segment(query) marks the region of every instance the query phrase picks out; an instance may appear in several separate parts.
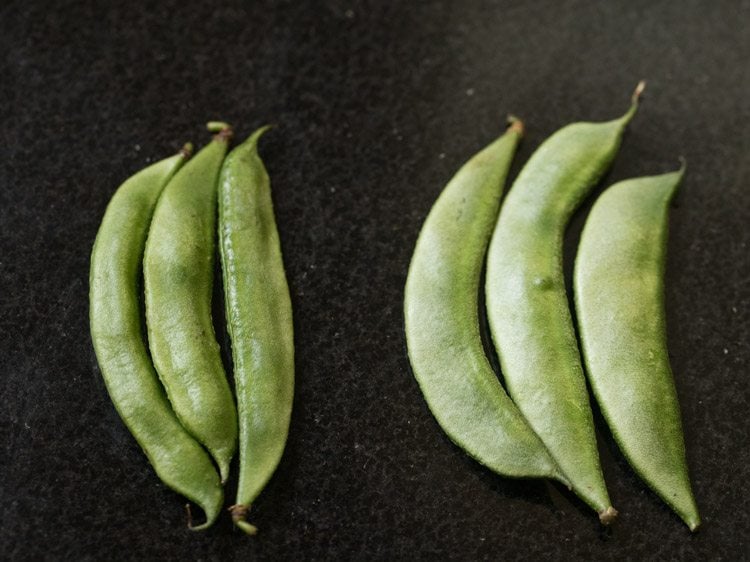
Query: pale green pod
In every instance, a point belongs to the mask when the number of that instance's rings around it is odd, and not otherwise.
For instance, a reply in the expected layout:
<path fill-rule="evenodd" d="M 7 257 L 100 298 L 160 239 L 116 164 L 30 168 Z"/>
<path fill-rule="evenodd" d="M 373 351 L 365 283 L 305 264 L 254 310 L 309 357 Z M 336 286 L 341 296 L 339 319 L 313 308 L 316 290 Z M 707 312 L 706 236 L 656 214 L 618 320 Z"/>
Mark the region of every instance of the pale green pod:
<path fill-rule="evenodd" d="M 520 121 L 514 121 L 506 133 L 469 160 L 449 182 L 432 208 L 421 230 L 410 265 L 405 290 L 404 306 L 407 347 L 414 375 L 432 413 L 449 438 L 477 461 L 499 474 L 514 477 L 545 477 L 566 481 L 542 443 L 527 424 L 518 409 L 504 391 L 484 352 L 479 329 L 478 306 L 480 278 L 487 245 L 495 223 L 506 176 L 523 129 Z"/>
<path fill-rule="evenodd" d="M 154 364 L 177 417 L 188 432 L 204 445 L 219 466 L 222 482 L 226 480 L 237 439 L 237 421 L 235 405 L 223 367 L 211 317 L 211 309 L 215 239 L 217 184 L 220 169 L 231 133 L 226 130 L 219 134 L 177 173 L 167 185 L 155 209 L 144 253 L 144 277 L 146 312 L 149 345 Z"/>
<path fill-rule="evenodd" d="M 205 511 L 206 523 L 190 528 L 201 529 L 213 524 L 221 509 L 223 493 L 219 478 L 208 454 L 184 429 L 173 412 L 151 362 L 142 334 L 139 301 L 139 281 L 145 242 L 152 214 L 162 189 L 181 166 L 190 150 L 188 145 L 183 153 L 153 164 L 131 177 L 119 187 L 108 206 L 97 235 L 91 258 L 90 281 L 90 323 L 91 335 L 97 358 L 108 392 L 118 413 L 145 453 L 160 479 L 168 486 L 197 504 Z"/>
<path fill-rule="evenodd" d="M 511 188 L 502 208 L 488 251 L 486 289 L 488 319 L 508 391 L 530 425 L 544 443 L 578 495 L 598 512 L 603 523 L 610 523 L 616 516 L 607 492 L 600 465 L 588 395 L 564 283 L 562 261 L 563 235 L 572 214 L 608 168 L 619 148 L 624 129 L 636 111 L 639 85 L 629 111 L 619 119 L 602 123 L 576 123 L 559 130 L 544 142 L 529 159 Z"/>
<path fill-rule="evenodd" d="M 578 324 L 586 370 L 592 389 L 603 414 L 621 450 L 634 469 L 653 490 L 694 530 L 700 525 L 700 519 L 689 481 L 679 407 L 667 350 L 664 280 L 668 230 L 668 206 L 683 176 L 683 169 L 672 173 L 623 181 L 607 189 L 596 202 L 585 224 L 575 262 L 574 287 Z"/>
<path fill-rule="evenodd" d="M 222 264 L 227 324 L 231 340 L 239 424 L 239 478 L 236 502 L 231 509 L 234 523 L 251 535 L 258 530 L 244 519 L 251 504 L 262 490 L 274 472 L 284 451 L 291 415 L 294 387 L 294 353 L 292 309 L 273 208 L 269 177 L 257 151 L 258 140 L 268 127 L 258 130 L 230 153 L 223 164 L 219 184 L 219 244 Z"/>

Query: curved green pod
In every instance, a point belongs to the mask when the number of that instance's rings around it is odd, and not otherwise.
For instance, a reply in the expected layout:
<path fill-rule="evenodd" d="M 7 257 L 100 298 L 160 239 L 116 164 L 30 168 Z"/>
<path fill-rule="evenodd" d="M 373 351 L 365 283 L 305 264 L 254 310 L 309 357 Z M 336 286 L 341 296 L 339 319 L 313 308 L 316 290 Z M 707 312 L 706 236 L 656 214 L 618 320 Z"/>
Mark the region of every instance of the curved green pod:
<path fill-rule="evenodd" d="M 496 219 L 505 179 L 523 129 L 520 121 L 514 121 L 506 133 L 469 160 L 448 183 L 431 210 L 421 230 L 409 268 L 404 297 L 405 328 L 408 352 L 414 375 L 433 415 L 451 440 L 479 462 L 499 474 L 514 477 L 546 477 L 566 481 L 542 443 L 527 424 L 500 384 L 485 354 L 480 335 L 478 308 L 480 278 L 487 245 Z"/>
<path fill-rule="evenodd" d="M 529 159 L 511 188 L 501 210 L 488 251 L 486 289 L 488 319 L 508 391 L 527 421 L 544 443 L 578 495 L 598 512 L 603 523 L 610 523 L 616 516 L 608 495 L 601 471 L 588 395 L 564 283 L 562 260 L 563 236 L 572 214 L 608 168 L 618 151 L 624 129 L 637 109 L 637 97 L 642 87 L 640 83 L 628 112 L 618 119 L 602 123 L 575 123 L 562 128 L 545 141 Z"/>
<path fill-rule="evenodd" d="M 184 429 L 174 414 L 152 365 L 142 334 L 138 287 L 145 242 L 151 217 L 158 198 L 167 182 L 182 165 L 189 151 L 187 146 L 184 152 L 147 167 L 124 182 L 116 192 L 108 206 L 97 235 L 91 258 L 90 281 L 90 326 L 92 340 L 101 372 L 111 399 L 121 418 L 145 453 L 160 479 L 168 486 L 200 506 L 206 514 L 206 523 L 192 529 L 203 529 L 215 521 L 222 507 L 223 493 L 219 478 L 208 454 Z"/>
<path fill-rule="evenodd" d="M 176 174 L 167 185 L 155 209 L 144 253 L 144 276 L 146 315 L 149 345 L 154 364 L 178 419 L 191 435 L 204 445 L 219 466 L 222 482 L 227 478 L 230 461 L 235 451 L 237 435 L 236 409 L 223 367 L 211 317 L 217 182 L 231 132 L 226 129 L 220 133 Z"/>
<path fill-rule="evenodd" d="M 683 169 L 672 173 L 623 181 L 607 189 L 596 202 L 585 224 L 575 262 L 574 287 L 578 323 L 587 374 L 596 399 L 621 450 L 637 473 L 694 531 L 700 525 L 700 519 L 689 481 L 678 401 L 668 356 L 664 299 L 664 282 L 668 229 L 668 206 L 683 176 Z"/>
<path fill-rule="evenodd" d="M 292 309 L 273 209 L 269 177 L 257 151 L 258 140 L 268 127 L 262 127 L 229 154 L 222 168 L 219 184 L 219 244 L 222 263 L 227 324 L 231 340 L 239 424 L 239 478 L 236 503 L 231 509 L 234 523 L 249 534 L 255 534 L 256 528 L 244 520 L 250 506 L 275 471 L 283 453 L 288 433 L 294 392 L 294 353 Z"/>

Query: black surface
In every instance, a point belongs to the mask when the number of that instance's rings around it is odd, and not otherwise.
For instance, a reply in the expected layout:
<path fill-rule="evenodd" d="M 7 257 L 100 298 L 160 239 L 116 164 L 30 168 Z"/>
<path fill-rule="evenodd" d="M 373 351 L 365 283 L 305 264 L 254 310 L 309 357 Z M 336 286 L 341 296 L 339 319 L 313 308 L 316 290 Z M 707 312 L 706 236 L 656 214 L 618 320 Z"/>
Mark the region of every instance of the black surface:
<path fill-rule="evenodd" d="M 185 0 L 171 3 L 11 2 L 0 8 L 0 352 L 0 559 L 268 559 L 739 559 L 748 557 L 750 453 L 748 447 L 749 230 L 748 2 L 393 2 L 234 2 L 219 7 Z M 667 288 L 669 337 L 694 487 L 705 525 L 695 536 L 632 474 L 598 419 L 605 476 L 621 518 L 612 530 L 602 530 L 594 514 L 557 486 L 499 478 L 470 460 L 448 441 L 430 415 L 410 371 L 404 345 L 401 304 L 408 261 L 422 221 L 445 182 L 465 159 L 501 132 L 508 111 L 523 117 L 529 129 L 517 160 L 520 164 L 548 134 L 570 121 L 608 119 L 622 114 L 637 80 L 649 80 L 644 102 L 606 182 L 674 169 L 681 154 L 688 159 L 688 174 L 672 213 Z M 205 143 L 204 121 L 217 118 L 231 121 L 242 138 L 261 123 L 278 123 L 261 148 L 270 172 L 295 314 L 297 385 L 291 434 L 283 462 L 251 514 L 262 533 L 252 539 L 233 532 L 227 516 L 205 534 L 185 529 L 184 500 L 161 485 L 108 401 L 91 348 L 87 322 L 88 258 L 105 205 L 120 182 L 147 163 L 172 153 L 186 140 Z M 568 259 L 585 215 L 578 214 L 571 231 Z"/>

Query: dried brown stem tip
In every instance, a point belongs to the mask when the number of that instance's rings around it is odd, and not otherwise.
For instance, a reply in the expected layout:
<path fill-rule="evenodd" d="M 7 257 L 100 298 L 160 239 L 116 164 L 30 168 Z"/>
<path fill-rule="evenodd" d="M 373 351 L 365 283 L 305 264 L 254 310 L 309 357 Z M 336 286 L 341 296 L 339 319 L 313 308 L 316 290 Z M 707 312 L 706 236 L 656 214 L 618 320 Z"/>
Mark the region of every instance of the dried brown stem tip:
<path fill-rule="evenodd" d="M 606 526 L 611 525 L 616 519 L 618 515 L 617 510 L 610 506 L 604 510 L 599 513 L 600 522 Z"/>
<path fill-rule="evenodd" d="M 214 139 L 228 142 L 231 139 L 233 135 L 233 130 L 230 128 L 226 128 L 221 130 L 214 136 Z"/>
<path fill-rule="evenodd" d="M 257 534 L 258 529 L 253 525 L 244 520 L 251 507 L 243 504 L 234 504 L 228 510 L 230 511 L 234 525 L 249 535 L 253 535 Z"/>
<path fill-rule="evenodd" d="M 645 89 L 646 85 L 646 81 L 645 80 L 641 80 L 637 85 L 632 95 L 632 100 L 634 103 L 637 102 Z"/>
<path fill-rule="evenodd" d="M 511 114 L 509 114 L 507 118 L 508 125 L 508 129 L 517 132 L 519 136 L 523 136 L 525 132 L 525 127 L 522 121 L 517 117 Z"/>
<path fill-rule="evenodd" d="M 185 143 L 181 150 L 179 151 L 182 156 L 187 159 L 191 157 L 193 153 L 194 148 L 192 143 L 188 142 L 189 143 Z"/>

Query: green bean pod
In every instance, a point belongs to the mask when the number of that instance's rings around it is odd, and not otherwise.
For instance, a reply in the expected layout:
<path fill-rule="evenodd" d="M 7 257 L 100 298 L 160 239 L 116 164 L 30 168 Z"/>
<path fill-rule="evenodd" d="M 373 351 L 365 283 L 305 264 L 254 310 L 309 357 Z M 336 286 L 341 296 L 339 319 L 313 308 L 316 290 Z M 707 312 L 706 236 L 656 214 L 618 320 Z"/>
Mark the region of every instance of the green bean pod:
<path fill-rule="evenodd" d="M 208 454 L 184 429 L 174 414 L 152 365 L 142 334 L 138 287 L 144 247 L 150 221 L 159 196 L 167 182 L 182 165 L 190 150 L 189 144 L 182 153 L 149 166 L 124 182 L 116 192 L 108 206 L 96 238 L 91 257 L 90 282 L 90 331 L 99 366 L 111 399 L 121 418 L 143 450 L 161 480 L 168 486 L 197 504 L 205 511 L 206 523 L 190 528 L 201 529 L 212 524 L 221 510 L 223 493 L 219 478 Z"/>
<path fill-rule="evenodd" d="M 449 438 L 477 461 L 499 474 L 514 477 L 546 477 L 566 481 L 547 451 L 503 389 L 485 354 L 480 334 L 478 311 L 480 278 L 487 245 L 495 223 L 506 176 L 523 130 L 521 121 L 513 121 L 508 131 L 469 160 L 448 183 L 432 208 L 421 230 L 409 268 L 404 297 L 405 330 L 409 357 L 414 375 L 432 413 Z"/>
<path fill-rule="evenodd" d="M 155 209 L 144 253 L 144 274 L 146 317 L 149 345 L 154 363 L 177 417 L 190 434 L 206 447 L 218 465 L 222 481 L 226 481 L 237 438 L 237 423 L 236 410 L 223 367 L 211 317 L 217 181 L 231 132 L 227 129 L 220 133 L 175 175 L 166 187 Z"/>
<path fill-rule="evenodd" d="M 269 127 L 264 127 L 254 132 L 247 140 L 232 151 L 223 164 L 219 184 L 219 243 L 223 274 L 227 324 L 231 340 L 239 424 L 239 478 L 236 502 L 231 509 L 234 524 L 249 534 L 254 534 L 258 529 L 244 520 L 251 504 L 272 476 L 283 454 L 289 427 L 294 391 L 294 353 L 292 309 L 272 203 L 270 181 L 257 149 L 258 140 Z"/>
<path fill-rule="evenodd" d="M 608 525 L 617 515 L 611 505 L 600 466 L 590 405 L 564 282 L 562 263 L 563 235 L 572 214 L 608 168 L 618 150 L 625 127 L 636 111 L 638 95 L 643 87 L 639 84 L 628 112 L 619 119 L 602 123 L 574 123 L 559 130 L 544 142 L 529 159 L 511 188 L 502 208 L 488 251 L 486 286 L 486 299 L 489 323 L 508 391 L 527 421 L 544 443 L 578 495 L 599 513 L 602 522 Z"/>
<path fill-rule="evenodd" d="M 694 530 L 700 525 L 700 519 L 689 481 L 678 401 L 668 357 L 664 300 L 664 282 L 668 229 L 668 206 L 683 176 L 684 168 L 676 172 L 624 181 L 607 189 L 595 204 L 585 224 L 575 262 L 574 289 L 578 323 L 587 374 L 596 399 L 620 448 L 634 469 L 652 489 Z"/>

